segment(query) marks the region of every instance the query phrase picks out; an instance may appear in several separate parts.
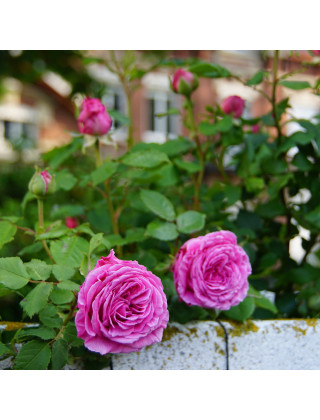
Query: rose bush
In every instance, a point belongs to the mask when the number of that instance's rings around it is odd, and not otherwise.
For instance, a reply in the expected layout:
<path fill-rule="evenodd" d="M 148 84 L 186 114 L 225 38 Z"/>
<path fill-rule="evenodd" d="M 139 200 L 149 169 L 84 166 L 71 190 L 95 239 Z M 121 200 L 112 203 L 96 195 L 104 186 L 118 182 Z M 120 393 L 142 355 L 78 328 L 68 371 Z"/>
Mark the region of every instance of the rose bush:
<path fill-rule="evenodd" d="M 190 305 L 196 305 L 208 308 L 223 310 L 227 310 L 243 301 L 246 296 L 249 287 L 248 282 L 248 277 L 251 273 L 251 267 L 248 256 L 242 248 L 237 245 L 237 238 L 232 232 L 224 231 L 219 231 L 188 240 L 179 250 L 177 254 L 172 268 L 175 286 L 180 299 Z"/>
<path fill-rule="evenodd" d="M 80 289 L 78 297 L 78 311 L 76 315 L 75 322 L 79 337 L 83 339 L 86 347 L 90 350 L 101 354 L 112 353 L 126 353 L 139 350 L 143 347 L 161 341 L 164 327 L 166 328 L 169 317 L 166 298 L 160 279 L 135 261 L 122 261 L 115 257 L 113 250 L 111 250 L 109 256 L 101 258 L 94 269 L 90 271 Z"/>
<path fill-rule="evenodd" d="M 172 78 L 181 65 L 194 79 L 180 71 L 171 86 L 177 97 L 177 108 L 171 108 L 153 118 L 178 118 L 183 126 L 183 135 L 162 144 L 141 142 L 134 124 L 132 98 L 141 85 L 141 79 L 155 66 L 142 67 L 144 61 L 136 60 L 132 51 L 112 55 L 107 64 L 116 74 L 126 96 L 128 115 L 112 109 L 109 117 L 100 100 L 107 93 L 99 83 L 90 84 L 80 115 L 80 133 L 73 133 L 73 140 L 42 155 L 41 169 L 19 171 L 8 164 L 0 183 L 0 326 L 0 359 L 11 357 L 15 369 L 58 369 L 74 361 L 86 368 L 104 368 L 110 363 L 109 351 L 130 351 L 160 338 L 167 316 L 163 306 L 163 319 L 155 300 L 150 300 L 150 308 L 157 308 L 155 317 L 148 312 L 146 300 L 140 307 L 142 316 L 130 327 L 133 316 L 130 308 L 135 288 L 151 286 L 155 296 L 161 295 L 159 282 L 146 281 L 154 276 L 162 281 L 171 322 L 184 323 L 197 320 L 228 319 L 242 322 L 249 318 L 319 317 L 319 203 L 317 199 L 320 184 L 319 175 L 320 115 L 309 120 L 293 117 L 287 92 L 306 89 L 308 94 L 319 94 L 319 82 L 295 80 L 293 72 L 278 71 L 280 56 L 276 50 L 265 67 L 249 77 L 237 76 L 221 65 L 193 58 L 189 60 L 160 60 L 156 64 Z M 232 80 L 245 86 L 244 92 L 254 89 L 256 95 L 261 94 L 261 116 L 244 117 L 244 98 L 222 103 L 213 99 L 199 112 L 190 96 L 199 79 L 211 79 L 212 84 L 219 83 L 219 79 Z M 127 132 L 127 149 L 116 144 L 116 136 L 101 137 L 111 128 L 111 115 L 124 136 Z M 304 256 L 299 260 L 291 257 L 292 240 L 299 239 L 301 227 L 311 233 L 301 238 Z M 96 280 L 97 269 L 108 273 L 120 266 L 117 288 L 115 279 Z M 131 276 L 128 294 L 121 273 L 129 269 L 139 271 L 144 281 Z M 318 59 L 311 59 L 302 65 L 316 72 Z M 112 255 L 104 262 L 111 249 L 115 249 L 118 260 Z M 111 289 L 116 293 L 112 301 L 107 299 Z M 292 122 L 297 132 L 286 132 Z M 40 174 L 46 171 L 52 178 L 48 185 L 48 177 Z M 76 314 L 79 334 L 78 338 L 74 318 Z M 86 139 L 86 132 L 98 138 Z M 140 268 L 131 266 L 133 259 Z M 30 177 L 30 189 L 25 195 Z"/>

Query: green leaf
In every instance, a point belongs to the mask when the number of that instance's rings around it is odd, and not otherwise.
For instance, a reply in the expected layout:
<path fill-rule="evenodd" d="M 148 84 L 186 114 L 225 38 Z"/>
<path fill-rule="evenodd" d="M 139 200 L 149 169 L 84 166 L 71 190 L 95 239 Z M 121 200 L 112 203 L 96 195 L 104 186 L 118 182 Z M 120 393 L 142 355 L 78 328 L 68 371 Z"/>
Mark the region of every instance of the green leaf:
<path fill-rule="evenodd" d="M 175 224 L 161 221 L 159 220 L 155 220 L 148 224 L 146 234 L 154 238 L 165 241 L 168 241 L 176 239 L 178 237 L 178 233 Z"/>
<path fill-rule="evenodd" d="M 30 277 L 34 280 L 47 280 L 51 274 L 52 266 L 46 264 L 44 261 L 36 259 L 32 259 L 29 263 L 25 263 L 24 266 L 25 266 Z"/>
<path fill-rule="evenodd" d="M 116 110 L 108 110 L 109 115 L 117 122 L 121 124 L 123 126 L 129 126 L 131 125 L 130 118 L 120 112 Z"/>
<path fill-rule="evenodd" d="M 63 338 L 69 343 L 76 347 L 78 346 L 82 346 L 84 341 L 77 336 L 77 331 L 74 322 L 69 322 L 66 327 L 63 333 Z"/>
<path fill-rule="evenodd" d="M 36 242 L 32 244 L 25 247 L 21 249 L 18 253 L 19 256 L 27 255 L 31 254 L 32 255 L 37 254 L 43 247 L 41 243 L 40 242 Z"/>
<path fill-rule="evenodd" d="M 126 231 L 126 235 L 125 240 L 126 240 L 126 244 L 138 242 L 142 242 L 145 238 L 145 229 L 143 228 L 134 228 Z"/>
<path fill-rule="evenodd" d="M 70 230 L 65 226 L 56 226 L 49 231 L 36 236 L 36 240 L 40 240 L 53 239 L 61 237 L 66 235 Z"/>
<path fill-rule="evenodd" d="M 6 345 L 1 342 L 0 343 L 0 356 L 4 356 L 3 355 L 11 352 L 11 351 Z"/>
<path fill-rule="evenodd" d="M 69 280 L 67 280 L 60 282 L 57 286 L 58 288 L 63 290 L 78 291 L 79 289 L 79 284 L 76 283 Z"/>
<path fill-rule="evenodd" d="M 212 64 L 205 62 L 199 62 L 189 67 L 189 71 L 199 76 L 209 78 L 213 78 L 228 77 L 232 74 L 225 68 L 224 68 L 217 64 Z"/>
<path fill-rule="evenodd" d="M 156 117 L 160 118 L 168 115 L 180 115 L 180 113 L 179 109 L 175 108 L 170 108 L 164 113 L 156 114 Z"/>
<path fill-rule="evenodd" d="M 177 217 L 177 227 L 180 232 L 188 234 L 193 233 L 200 230 L 204 227 L 205 223 L 206 215 L 198 212 L 196 211 L 186 211 Z"/>
<path fill-rule="evenodd" d="M 232 116 L 228 115 L 226 115 L 220 120 L 216 123 L 215 124 L 206 122 L 201 122 L 199 125 L 199 129 L 201 133 L 207 136 L 213 135 L 219 132 L 226 132 L 230 130 L 232 126 Z"/>
<path fill-rule="evenodd" d="M 160 193 L 155 191 L 141 189 L 140 194 L 141 199 L 148 209 L 155 214 L 164 219 L 168 221 L 173 221 L 175 218 L 175 212 L 174 207 L 170 200 Z"/>
<path fill-rule="evenodd" d="M 38 337 L 44 340 L 49 340 L 55 337 L 56 334 L 54 328 L 41 327 L 39 328 L 35 328 L 23 329 L 18 332 L 17 337 L 20 339 L 24 339 L 27 337 L 33 336 Z"/>
<path fill-rule="evenodd" d="M 46 369 L 50 361 L 51 355 L 49 344 L 41 341 L 33 340 L 23 345 L 16 358 L 14 366 L 14 369 L 27 370 L 42 370 Z"/>
<path fill-rule="evenodd" d="M 109 161 L 111 162 L 106 162 L 102 164 L 99 168 L 92 172 L 91 176 L 93 183 L 95 186 L 110 178 L 117 170 L 118 166 L 118 162 L 113 162 Z"/>
<path fill-rule="evenodd" d="M 67 362 L 68 356 L 68 344 L 65 340 L 61 339 L 58 339 L 53 345 L 52 350 L 51 369 L 55 370 L 59 370 L 63 368 Z"/>
<path fill-rule="evenodd" d="M 75 273 L 75 269 L 70 267 L 67 265 L 53 265 L 52 268 L 52 272 L 58 281 L 62 281 L 69 280 Z"/>
<path fill-rule="evenodd" d="M 13 240 L 17 230 L 17 226 L 16 226 L 11 223 L 7 221 L 0 221 L 0 249 L 2 248 L 4 244 L 11 242 Z"/>
<path fill-rule="evenodd" d="M 165 162 L 169 162 L 169 157 L 164 153 L 156 150 L 150 151 L 152 150 L 142 150 L 135 152 L 131 152 L 125 155 L 122 159 L 123 163 L 129 166 L 133 166 L 145 168 L 152 168 L 157 166 Z"/>
<path fill-rule="evenodd" d="M 246 84 L 249 86 L 252 86 L 260 84 L 263 80 L 263 78 L 265 73 L 266 72 L 261 70 L 257 72 L 252 78 L 248 80 Z"/>
<path fill-rule="evenodd" d="M 233 205 L 236 202 L 241 199 L 242 188 L 240 186 L 226 185 L 225 190 L 224 192 L 229 205 Z"/>
<path fill-rule="evenodd" d="M 249 286 L 249 290 L 248 292 L 249 294 L 254 296 L 255 305 L 264 309 L 266 309 L 270 311 L 275 314 L 279 313 L 276 307 L 270 300 L 263 296 L 260 292 L 255 289 L 250 285 Z"/>
<path fill-rule="evenodd" d="M 284 80 L 279 82 L 279 85 L 286 87 L 290 89 L 296 90 L 300 90 L 311 87 L 308 81 L 290 81 Z"/>
<path fill-rule="evenodd" d="M 99 233 L 95 235 L 90 239 L 89 248 L 89 253 L 87 254 L 91 255 L 94 250 L 99 246 L 100 246 L 103 240 L 103 233 Z"/>
<path fill-rule="evenodd" d="M 255 302 L 253 298 L 252 297 L 248 297 L 238 305 L 229 309 L 228 311 L 224 311 L 224 313 L 227 317 L 240 322 L 243 322 L 251 316 L 255 309 Z"/>
<path fill-rule="evenodd" d="M 186 138 L 179 137 L 178 139 L 170 140 L 167 141 L 159 146 L 160 150 L 166 154 L 170 157 L 181 155 L 195 148 L 195 144 L 193 142 Z"/>
<path fill-rule="evenodd" d="M 77 182 L 77 178 L 71 173 L 66 169 L 63 170 L 55 173 L 55 177 L 57 188 L 57 190 L 60 189 L 67 191 L 71 190 L 76 184 Z"/>
<path fill-rule="evenodd" d="M 291 163 L 299 169 L 299 170 L 304 171 L 308 171 L 312 169 L 313 167 L 313 165 L 306 156 L 301 153 L 297 153 L 294 157 Z"/>
<path fill-rule="evenodd" d="M 81 149 L 82 145 L 82 136 L 80 137 L 75 137 L 71 143 L 66 145 L 59 148 L 56 148 L 48 152 L 43 155 L 42 156 L 42 157 L 46 163 L 47 161 L 53 169 L 56 169 L 76 151 Z"/>
<path fill-rule="evenodd" d="M 73 300 L 74 296 L 74 294 L 69 290 L 63 290 L 55 287 L 53 291 L 51 292 L 50 296 L 50 300 L 56 305 L 62 305 L 64 304 L 69 303 Z"/>
<path fill-rule="evenodd" d="M 89 243 L 84 239 L 80 237 L 73 236 L 52 242 L 50 248 L 52 254 L 55 261 L 60 265 L 67 265 L 71 268 L 72 267 L 79 267 L 83 258 L 83 254 L 87 254 L 89 249 Z"/>
<path fill-rule="evenodd" d="M 175 158 L 177 159 L 174 159 L 174 164 L 179 168 L 186 171 L 191 174 L 198 172 L 201 170 L 201 164 L 198 162 L 196 162 L 186 161 L 179 158 Z"/>
<path fill-rule="evenodd" d="M 18 257 L 10 257 L 6 258 L 0 258 L 0 283 L 9 288 L 15 290 L 19 289 L 23 287 L 27 284 L 29 280 L 29 276 L 23 264 L 22 260 Z"/>
<path fill-rule="evenodd" d="M 265 185 L 264 181 L 262 178 L 254 177 L 249 177 L 251 178 L 247 178 L 245 181 L 246 190 L 251 193 L 258 193 L 264 189 Z"/>
<path fill-rule="evenodd" d="M 39 316 L 41 322 L 48 327 L 56 328 L 60 328 L 63 322 L 62 318 L 59 316 L 58 312 L 58 308 L 52 305 L 47 305 L 45 308 L 40 311 Z"/>
<path fill-rule="evenodd" d="M 53 285 L 49 283 L 41 283 L 36 286 L 21 302 L 21 306 L 31 319 L 34 314 L 41 312 L 39 311 L 44 308 L 47 303 L 49 296 L 52 290 Z"/>

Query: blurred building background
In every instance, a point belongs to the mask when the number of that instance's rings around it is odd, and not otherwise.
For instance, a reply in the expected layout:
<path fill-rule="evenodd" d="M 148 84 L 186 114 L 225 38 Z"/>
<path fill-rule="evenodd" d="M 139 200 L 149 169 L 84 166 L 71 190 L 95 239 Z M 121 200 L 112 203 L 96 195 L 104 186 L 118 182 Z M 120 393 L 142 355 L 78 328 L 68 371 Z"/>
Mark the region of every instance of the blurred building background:
<path fill-rule="evenodd" d="M 1 60 L 0 66 L 5 69 L 0 75 L 1 88 L 0 93 L 0 160 L 12 162 L 19 160 L 30 162 L 37 161 L 40 153 L 71 141 L 71 133 L 77 132 L 76 110 L 85 94 L 85 89 L 81 89 L 85 84 L 100 94 L 107 109 L 126 115 L 128 110 L 125 93 L 118 77 L 104 65 L 97 62 L 93 58 L 107 58 L 108 51 L 89 51 L 84 54 L 88 59 L 85 66 L 79 60 L 79 55 L 71 56 L 70 64 L 66 58 L 60 68 L 52 58 L 64 56 L 66 52 L 37 51 L 18 68 L 14 62 L 24 55 L 21 51 L 8 51 L 0 56 Z M 173 70 L 169 68 L 162 68 L 146 74 L 142 79 L 140 86 L 133 92 L 133 101 L 134 139 L 146 142 L 156 142 L 160 143 L 184 133 L 180 117 L 176 115 L 165 116 L 160 118 L 158 114 L 166 113 L 168 109 L 175 107 L 181 108 L 183 99 L 180 95 L 173 94 L 170 89 L 169 77 Z M 238 95 L 246 99 L 245 118 L 258 117 L 270 111 L 270 104 L 255 90 L 232 78 L 226 79 L 209 79 L 201 78 L 199 87 L 193 96 L 199 120 L 207 105 L 213 105 L 230 95 Z M 169 51 L 162 54 L 167 57 L 178 59 L 199 58 L 211 63 L 220 64 L 244 80 L 248 80 L 260 69 L 270 70 L 272 66 L 272 52 L 266 51 Z M 293 91 L 280 86 L 278 92 L 279 98 L 290 95 L 291 115 L 301 118 L 310 118 L 319 112 L 319 99 L 309 90 Z M 313 57 L 306 51 L 299 51 L 299 56 L 288 51 L 281 51 L 280 73 L 294 71 L 301 67 L 302 60 L 311 61 Z M 112 139 L 118 146 L 119 152 L 125 151 L 127 134 L 127 127 L 115 121 L 111 134 Z M 294 74 L 294 80 L 309 81 L 312 86 L 320 76 L 320 66 L 315 66 L 302 74 Z M 285 126 L 289 134 L 298 128 L 292 123 Z M 141 52 L 142 61 L 147 61 L 148 57 Z M 270 87 L 261 85 L 259 88 L 267 91 Z M 8 59 L 12 67 L 6 65 Z M 79 80 L 84 83 L 79 88 Z M 45 55 L 42 61 L 41 52 Z"/>

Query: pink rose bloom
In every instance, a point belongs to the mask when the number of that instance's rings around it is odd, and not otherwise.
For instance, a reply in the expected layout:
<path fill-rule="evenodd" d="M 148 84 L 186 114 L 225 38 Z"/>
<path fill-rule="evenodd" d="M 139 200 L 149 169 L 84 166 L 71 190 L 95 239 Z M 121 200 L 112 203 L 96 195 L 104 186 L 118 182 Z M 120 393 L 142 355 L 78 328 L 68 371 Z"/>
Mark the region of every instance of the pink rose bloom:
<path fill-rule="evenodd" d="M 182 69 L 178 69 L 174 74 L 172 80 L 172 88 L 174 92 L 182 94 L 186 96 L 190 96 L 191 93 L 197 88 L 199 84 L 198 79 L 194 74 L 188 71 Z"/>
<path fill-rule="evenodd" d="M 83 102 L 81 108 L 81 112 L 78 119 L 78 124 L 80 132 L 86 134 L 100 136 L 106 134 L 110 129 L 112 125 L 112 120 L 105 107 L 99 99 L 93 98 L 86 98 Z"/>
<path fill-rule="evenodd" d="M 259 125 L 257 123 L 255 126 L 254 124 L 251 128 L 252 132 L 254 133 L 258 133 L 260 129 Z"/>
<path fill-rule="evenodd" d="M 221 106 L 222 110 L 227 114 L 233 114 L 235 118 L 239 118 L 242 114 L 245 106 L 245 102 L 241 97 L 237 96 L 229 96 L 222 101 Z"/>
<path fill-rule="evenodd" d="M 320 50 L 312 50 L 313 54 L 316 56 L 320 55 Z"/>
<path fill-rule="evenodd" d="M 206 308 L 213 308 L 227 311 L 230 307 L 238 305 L 246 296 L 248 289 L 248 277 L 251 273 L 251 267 L 248 256 L 242 248 L 237 245 L 237 238 L 232 232 L 226 231 L 215 232 L 189 240 L 181 247 L 177 254 L 172 268 L 175 286 L 180 300 L 185 302 L 189 305 L 197 305 Z"/>
<path fill-rule="evenodd" d="M 65 223 L 68 228 L 72 229 L 77 227 L 78 226 L 78 222 L 76 218 L 72 217 L 68 217 L 65 219 Z"/>
<path fill-rule="evenodd" d="M 127 353 L 139 350 L 143 347 L 161 341 L 164 329 L 167 324 L 169 317 L 166 297 L 163 291 L 161 280 L 143 266 L 134 261 L 125 261 L 117 259 L 112 249 L 109 255 L 100 259 L 94 269 L 89 273 L 80 289 L 77 305 L 79 309 L 75 318 L 75 323 L 79 337 L 85 341 L 85 347 L 92 351 L 97 352 L 103 355 L 109 353 Z"/>

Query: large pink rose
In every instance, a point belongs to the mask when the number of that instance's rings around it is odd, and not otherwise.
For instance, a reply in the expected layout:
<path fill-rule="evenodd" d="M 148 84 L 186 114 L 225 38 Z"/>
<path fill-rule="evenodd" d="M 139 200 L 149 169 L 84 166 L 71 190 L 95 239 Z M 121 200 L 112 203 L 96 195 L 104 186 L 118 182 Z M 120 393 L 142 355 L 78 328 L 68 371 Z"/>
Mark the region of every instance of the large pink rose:
<path fill-rule="evenodd" d="M 233 114 L 235 118 L 239 118 L 242 114 L 245 106 L 245 102 L 241 97 L 237 96 L 229 96 L 222 101 L 221 106 L 222 110 L 227 114 Z"/>
<path fill-rule="evenodd" d="M 81 112 L 78 119 L 78 123 L 80 132 L 85 134 L 94 135 L 98 136 L 106 134 L 110 129 L 112 125 L 112 120 L 105 107 L 99 99 L 93 98 L 86 98 L 83 102 L 81 108 Z"/>
<path fill-rule="evenodd" d="M 78 336 L 85 341 L 85 346 L 90 350 L 101 354 L 112 353 L 127 353 L 139 350 L 143 347 L 161 341 L 163 333 L 169 318 L 166 297 L 163 291 L 161 280 L 143 266 L 134 261 L 124 261 L 115 257 L 113 250 L 111 250 L 109 256 L 101 258 L 94 269 L 89 273 L 80 289 L 77 305 L 79 309 L 76 315 L 75 320 Z"/>
<path fill-rule="evenodd" d="M 231 307 L 239 304 L 246 296 L 248 289 L 248 277 L 251 273 L 251 267 L 248 256 L 242 248 L 237 245 L 237 238 L 232 232 L 226 231 L 215 232 L 189 240 L 181 247 L 177 254 L 172 268 L 175 286 L 180 299 L 190 305 L 196 305 L 207 308 L 213 308 L 223 310 L 227 310 Z"/>
<path fill-rule="evenodd" d="M 192 73 L 183 69 L 178 69 L 174 74 L 172 78 L 172 90 L 176 93 L 178 93 L 187 96 L 187 97 L 191 95 L 191 94 L 198 86 L 199 85 L 198 78 Z"/>

